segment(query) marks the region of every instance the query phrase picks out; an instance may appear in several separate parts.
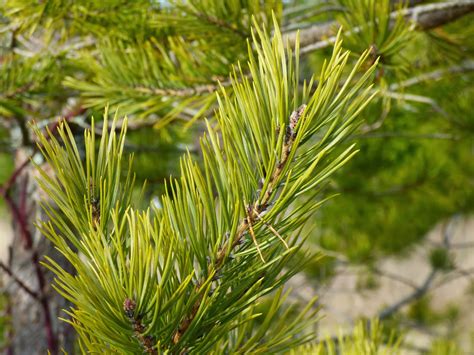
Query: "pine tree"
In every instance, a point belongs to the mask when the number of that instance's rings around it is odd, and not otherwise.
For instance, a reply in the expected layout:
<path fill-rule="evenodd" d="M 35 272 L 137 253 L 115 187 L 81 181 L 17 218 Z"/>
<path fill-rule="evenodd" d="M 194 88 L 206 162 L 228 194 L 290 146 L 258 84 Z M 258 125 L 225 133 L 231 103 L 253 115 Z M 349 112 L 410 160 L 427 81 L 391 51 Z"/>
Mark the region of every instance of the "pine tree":
<path fill-rule="evenodd" d="M 132 353 L 267 353 L 308 351 L 314 353 L 376 353 L 380 351 L 396 352 L 400 339 L 387 336 L 376 320 L 355 326 L 354 334 L 316 343 L 317 299 L 304 306 L 288 302 L 290 292 L 282 287 L 296 272 L 334 268 L 340 257 L 355 263 L 408 248 L 438 219 L 472 208 L 473 192 L 466 190 L 473 172 L 469 147 L 472 136 L 472 118 L 468 115 L 472 88 L 461 79 L 417 91 L 410 88 L 425 81 L 472 70 L 471 20 L 463 16 L 474 10 L 472 0 L 450 1 L 422 4 L 418 1 L 257 1 L 122 1 L 11 0 L 1 2 L 0 111 L 1 135 L 9 134 L 17 155 L 16 170 L 0 190 L 19 230 L 9 265 L 0 264 L 31 303 L 23 303 L 23 309 L 39 309 L 50 352 L 75 351 L 66 324 L 73 326 L 82 351 Z M 389 137 L 403 135 L 407 129 L 418 142 L 440 129 L 449 132 L 448 144 L 403 144 Z M 17 351 L 28 351 L 28 334 L 16 312 L 11 314 L 17 331 Z M 446 121 L 414 122 L 413 112 L 444 117 Z M 444 86 L 462 94 L 452 103 L 439 92 Z M 43 217 L 36 204 L 38 185 L 43 193 Z M 453 265 L 445 249 L 433 251 L 447 260 L 443 265 Z M 66 309 L 63 325 L 56 323 L 58 308 Z M 406 223 L 407 216 L 417 216 L 419 223 Z M 443 31 L 436 28 L 462 18 Z M 157 179 L 140 188 L 145 177 Z M 321 260 L 321 250 L 335 260 Z M 434 270 L 452 270 L 433 263 Z M 439 164 L 428 155 L 435 150 Z M 360 147 L 362 158 L 352 159 Z M 446 189 L 456 198 L 444 198 Z M 445 140 L 448 134 L 432 134 Z M 414 202 L 406 207 L 406 196 Z"/>

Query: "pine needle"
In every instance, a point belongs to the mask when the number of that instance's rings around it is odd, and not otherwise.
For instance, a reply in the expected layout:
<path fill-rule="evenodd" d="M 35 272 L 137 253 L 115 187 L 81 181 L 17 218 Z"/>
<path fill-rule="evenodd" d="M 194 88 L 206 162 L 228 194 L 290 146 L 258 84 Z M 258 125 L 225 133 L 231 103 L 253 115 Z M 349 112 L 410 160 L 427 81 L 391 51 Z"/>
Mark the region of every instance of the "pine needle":
<path fill-rule="evenodd" d="M 279 238 L 281 242 L 285 245 L 286 249 L 289 249 L 289 247 L 285 240 L 283 238 L 273 226 L 268 223 L 264 221 L 262 215 L 260 214 L 256 211 L 254 211 L 259 219 L 273 234 Z"/>
<path fill-rule="evenodd" d="M 257 242 L 253 229 L 250 216 L 248 212 L 247 213 L 247 219 L 249 228 L 249 232 L 256 247 L 260 257 L 263 262 L 266 263 L 265 258 L 264 260 L 263 255 Z"/>

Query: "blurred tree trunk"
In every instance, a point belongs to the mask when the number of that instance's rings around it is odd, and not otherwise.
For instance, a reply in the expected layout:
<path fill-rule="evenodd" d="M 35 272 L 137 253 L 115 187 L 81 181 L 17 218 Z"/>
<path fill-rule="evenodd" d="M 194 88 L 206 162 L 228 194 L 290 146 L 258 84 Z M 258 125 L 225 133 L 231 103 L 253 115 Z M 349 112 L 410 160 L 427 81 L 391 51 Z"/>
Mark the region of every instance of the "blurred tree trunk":
<path fill-rule="evenodd" d="M 33 152 L 31 148 L 19 148 L 16 153 L 15 160 L 15 179 L 8 192 L 7 203 L 13 218 L 14 237 L 9 248 L 9 255 L 8 266 L 11 273 L 9 283 L 6 291 L 8 295 L 11 321 L 11 335 L 8 353 L 13 354 L 32 354 L 32 348 L 38 354 L 45 354 L 48 349 L 53 354 L 63 350 L 70 354 L 74 353 L 74 335 L 72 327 L 58 318 L 69 305 L 52 287 L 53 275 L 41 265 L 41 256 L 47 255 L 57 260 L 66 268 L 66 262 L 53 248 L 51 244 L 33 225 L 41 218 L 40 199 L 40 192 L 34 178 L 35 169 L 29 162 L 29 158 Z"/>

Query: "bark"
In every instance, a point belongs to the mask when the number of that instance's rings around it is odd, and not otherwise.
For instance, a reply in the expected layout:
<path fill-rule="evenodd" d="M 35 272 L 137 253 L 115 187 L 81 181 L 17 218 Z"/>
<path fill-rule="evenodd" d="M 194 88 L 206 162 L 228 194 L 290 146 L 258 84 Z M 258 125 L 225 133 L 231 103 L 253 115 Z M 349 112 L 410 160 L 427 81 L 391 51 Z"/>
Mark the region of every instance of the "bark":
<path fill-rule="evenodd" d="M 474 0 L 460 0 L 456 1 L 453 1 L 442 3 L 429 4 L 413 8 L 406 11 L 406 17 L 414 20 L 420 30 L 427 30 L 438 27 L 458 19 L 474 11 Z"/>
<path fill-rule="evenodd" d="M 444 25 L 470 13 L 474 12 L 474 0 L 452 0 L 444 2 L 420 5 L 405 9 L 403 13 L 406 18 L 415 22 L 417 29 L 422 30 L 427 30 Z M 316 24 L 300 31 L 300 45 L 302 54 L 311 52 L 315 50 L 331 46 L 335 40 L 334 36 L 338 28 L 338 24 L 335 20 L 321 24 Z M 286 34 L 291 44 L 295 43 L 297 31 L 291 31 Z M 394 12 L 391 16 L 395 17 L 398 13 Z"/>

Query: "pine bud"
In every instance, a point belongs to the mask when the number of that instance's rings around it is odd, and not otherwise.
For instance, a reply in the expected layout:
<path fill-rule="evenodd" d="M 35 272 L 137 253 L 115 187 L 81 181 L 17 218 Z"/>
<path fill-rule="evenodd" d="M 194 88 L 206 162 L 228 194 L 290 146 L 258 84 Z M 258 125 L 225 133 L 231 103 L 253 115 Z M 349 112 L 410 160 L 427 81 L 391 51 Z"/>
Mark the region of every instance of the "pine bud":
<path fill-rule="evenodd" d="M 135 309 L 136 309 L 136 303 L 131 299 L 127 298 L 124 300 L 123 307 L 124 311 L 127 317 L 131 319 L 133 318 Z"/>

